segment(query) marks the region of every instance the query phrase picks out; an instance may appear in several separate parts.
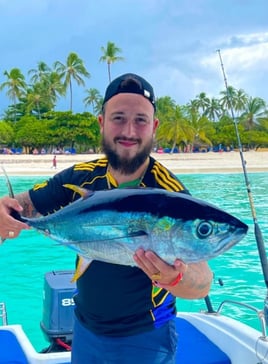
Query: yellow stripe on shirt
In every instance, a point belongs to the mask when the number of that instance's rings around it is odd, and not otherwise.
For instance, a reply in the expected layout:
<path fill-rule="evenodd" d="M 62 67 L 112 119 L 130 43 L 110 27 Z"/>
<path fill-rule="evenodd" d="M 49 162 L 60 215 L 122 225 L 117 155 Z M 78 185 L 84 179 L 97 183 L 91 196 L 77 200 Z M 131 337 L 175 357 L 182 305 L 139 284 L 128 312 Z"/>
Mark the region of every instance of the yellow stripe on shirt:
<path fill-rule="evenodd" d="M 169 191 L 180 191 L 184 190 L 184 186 L 176 179 L 171 175 L 169 173 L 165 167 L 158 162 L 156 161 L 151 171 L 155 177 L 156 181 L 160 186 Z"/>

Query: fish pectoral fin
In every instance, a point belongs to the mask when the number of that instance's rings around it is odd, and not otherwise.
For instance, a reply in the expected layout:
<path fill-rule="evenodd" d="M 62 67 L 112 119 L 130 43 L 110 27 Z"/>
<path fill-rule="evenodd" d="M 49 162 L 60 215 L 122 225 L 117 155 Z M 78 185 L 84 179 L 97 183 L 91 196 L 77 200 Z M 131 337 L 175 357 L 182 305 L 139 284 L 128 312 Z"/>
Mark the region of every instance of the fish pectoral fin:
<path fill-rule="evenodd" d="M 129 235 L 128 233 L 128 237 L 141 237 L 148 236 L 148 233 L 143 230 L 138 230 L 140 231 L 135 231 L 130 233 Z"/>
<path fill-rule="evenodd" d="M 81 241 L 80 240 L 76 241 L 69 241 L 59 242 L 55 245 L 72 246 L 73 246 L 75 250 L 79 250 L 75 247 L 84 244 L 96 243 L 101 242 L 118 242 L 129 239 L 130 238 L 136 238 L 148 236 L 148 233 L 142 230 L 137 230 L 139 231 L 135 231 L 128 233 L 112 237 L 112 238 L 103 237 L 99 236 L 98 238 L 92 239 L 88 241 L 85 240 Z"/>

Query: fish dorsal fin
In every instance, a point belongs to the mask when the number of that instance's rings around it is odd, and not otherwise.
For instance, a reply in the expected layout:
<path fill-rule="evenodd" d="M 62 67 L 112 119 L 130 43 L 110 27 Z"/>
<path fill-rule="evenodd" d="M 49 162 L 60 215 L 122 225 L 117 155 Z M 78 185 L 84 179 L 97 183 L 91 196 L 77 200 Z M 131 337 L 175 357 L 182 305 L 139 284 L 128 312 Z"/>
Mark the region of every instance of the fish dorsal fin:
<path fill-rule="evenodd" d="M 79 194 L 82 198 L 86 198 L 93 194 L 94 192 L 81 187 L 76 185 L 70 184 L 64 184 L 63 186 L 70 189 Z"/>

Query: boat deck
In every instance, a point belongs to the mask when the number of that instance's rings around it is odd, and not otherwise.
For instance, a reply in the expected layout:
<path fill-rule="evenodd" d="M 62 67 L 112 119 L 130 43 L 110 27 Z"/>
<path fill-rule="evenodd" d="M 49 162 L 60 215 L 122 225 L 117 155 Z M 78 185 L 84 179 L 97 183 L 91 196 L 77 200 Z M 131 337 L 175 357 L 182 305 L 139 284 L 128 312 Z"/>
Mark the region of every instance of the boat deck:
<path fill-rule="evenodd" d="M 178 353 L 176 362 L 186 364 L 231 364 L 230 360 L 226 354 L 193 325 L 185 319 L 178 317 L 176 321 L 177 329 L 179 335 L 178 344 Z M 62 353 L 55 353 L 45 354 L 37 353 L 20 327 L 16 325 L 12 326 L 0 327 L 0 341 L 1 345 L 0 356 L 0 364 L 14 363 L 19 364 L 36 364 L 40 363 L 55 364 L 70 364 L 70 353 L 66 352 Z"/>

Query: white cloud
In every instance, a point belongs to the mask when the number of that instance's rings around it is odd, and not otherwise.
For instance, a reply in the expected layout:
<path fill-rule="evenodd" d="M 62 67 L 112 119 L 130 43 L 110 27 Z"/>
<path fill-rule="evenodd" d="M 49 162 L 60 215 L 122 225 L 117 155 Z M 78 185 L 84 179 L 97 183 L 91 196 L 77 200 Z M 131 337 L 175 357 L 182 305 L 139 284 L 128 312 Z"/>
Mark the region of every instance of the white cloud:
<path fill-rule="evenodd" d="M 237 36 L 241 41 L 241 46 L 224 46 L 224 48 L 220 50 L 222 61 L 228 84 L 238 89 L 243 88 L 249 95 L 262 97 L 267 100 L 267 94 L 265 84 L 267 84 L 268 66 L 268 32 L 263 33 L 241 34 Z M 200 66 L 210 70 L 211 75 L 221 72 L 222 73 L 219 55 L 216 51 L 208 57 L 206 56 L 200 59 Z M 228 39 L 224 44 L 231 44 Z"/>
<path fill-rule="evenodd" d="M 243 0 L 229 1 L 199 0 L 192 2 L 181 0 L 178 7 L 178 0 L 127 0 L 117 0 L 113 2 L 106 0 L 91 1 L 83 0 L 0 0 L 0 24 L 4 31 L 0 32 L 1 56 L 0 83 L 4 81 L 3 70 L 18 67 L 25 73 L 41 60 L 50 65 L 56 60 L 64 61 L 70 51 L 75 51 L 83 60 L 92 76 L 86 87 L 94 87 L 103 92 L 107 83 L 107 76 L 105 64 L 99 64 L 100 47 L 111 41 L 121 48 L 126 61 L 113 64 L 112 71 L 113 77 L 125 72 L 137 72 L 149 79 L 155 88 L 157 96 L 170 96 L 179 104 L 185 104 L 201 92 L 205 92 L 211 97 L 217 97 L 224 86 L 219 59 L 216 49 L 220 47 L 229 84 L 237 88 L 243 88 L 249 95 L 262 97 L 268 101 L 268 27 L 266 12 L 267 0 L 256 0 L 258 4 Z M 10 101 L 1 92 L 0 114 Z M 80 87 L 77 91 L 77 97 L 84 98 L 84 91 Z M 81 110 L 78 101 L 75 106 L 77 112 Z"/>
<path fill-rule="evenodd" d="M 260 33 L 243 34 L 239 34 L 235 36 L 230 39 L 230 46 L 234 40 L 241 43 L 242 44 L 248 45 L 262 43 L 267 43 L 268 41 L 268 32 L 261 32 L 263 33 L 258 32 Z"/>

